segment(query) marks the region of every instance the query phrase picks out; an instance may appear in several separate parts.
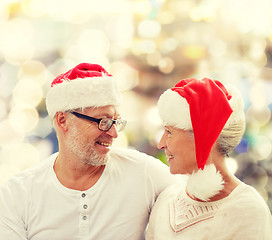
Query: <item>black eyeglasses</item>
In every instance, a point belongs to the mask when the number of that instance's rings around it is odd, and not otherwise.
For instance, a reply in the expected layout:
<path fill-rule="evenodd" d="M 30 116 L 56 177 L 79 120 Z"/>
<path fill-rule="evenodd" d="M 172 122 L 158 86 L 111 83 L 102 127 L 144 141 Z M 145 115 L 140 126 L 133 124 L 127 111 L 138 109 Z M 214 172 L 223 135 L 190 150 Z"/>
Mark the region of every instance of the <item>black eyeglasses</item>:
<path fill-rule="evenodd" d="M 119 119 L 115 120 L 108 118 L 101 118 L 99 119 L 88 116 L 77 112 L 70 112 L 74 115 L 79 118 L 85 119 L 90 121 L 98 123 L 98 129 L 102 131 L 108 131 L 112 126 L 114 124 L 116 125 L 116 129 L 118 132 L 123 130 L 125 127 L 128 121 Z"/>

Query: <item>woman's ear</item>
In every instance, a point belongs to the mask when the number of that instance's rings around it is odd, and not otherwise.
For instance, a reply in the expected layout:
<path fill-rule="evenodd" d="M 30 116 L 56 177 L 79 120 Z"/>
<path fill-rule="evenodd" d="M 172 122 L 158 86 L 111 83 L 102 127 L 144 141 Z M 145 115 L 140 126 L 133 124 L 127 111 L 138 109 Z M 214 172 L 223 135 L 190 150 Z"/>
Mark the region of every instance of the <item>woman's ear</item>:
<path fill-rule="evenodd" d="M 56 124 L 58 127 L 59 128 L 63 130 L 64 132 L 68 130 L 67 121 L 67 113 L 63 112 L 57 112 L 55 118 Z"/>

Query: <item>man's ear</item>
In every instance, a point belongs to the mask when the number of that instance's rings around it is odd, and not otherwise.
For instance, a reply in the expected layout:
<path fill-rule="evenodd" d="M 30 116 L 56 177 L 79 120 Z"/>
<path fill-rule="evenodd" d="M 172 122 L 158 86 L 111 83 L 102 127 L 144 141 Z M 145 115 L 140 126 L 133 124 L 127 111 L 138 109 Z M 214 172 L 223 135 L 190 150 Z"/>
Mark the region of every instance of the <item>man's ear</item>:
<path fill-rule="evenodd" d="M 68 130 L 67 121 L 67 113 L 63 112 L 57 112 L 55 116 L 56 125 L 61 129 L 64 131 L 67 131 Z"/>

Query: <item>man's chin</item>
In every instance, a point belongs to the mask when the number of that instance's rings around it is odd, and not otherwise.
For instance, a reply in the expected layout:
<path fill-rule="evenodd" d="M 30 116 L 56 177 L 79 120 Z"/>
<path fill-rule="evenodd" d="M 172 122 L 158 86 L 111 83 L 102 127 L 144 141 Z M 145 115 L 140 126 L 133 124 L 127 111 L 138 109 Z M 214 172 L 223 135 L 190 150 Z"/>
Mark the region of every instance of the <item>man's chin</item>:
<path fill-rule="evenodd" d="M 97 154 L 96 152 L 95 156 L 92 156 L 84 161 L 85 163 L 93 166 L 99 166 L 106 165 L 109 159 L 109 155 L 107 154 Z"/>

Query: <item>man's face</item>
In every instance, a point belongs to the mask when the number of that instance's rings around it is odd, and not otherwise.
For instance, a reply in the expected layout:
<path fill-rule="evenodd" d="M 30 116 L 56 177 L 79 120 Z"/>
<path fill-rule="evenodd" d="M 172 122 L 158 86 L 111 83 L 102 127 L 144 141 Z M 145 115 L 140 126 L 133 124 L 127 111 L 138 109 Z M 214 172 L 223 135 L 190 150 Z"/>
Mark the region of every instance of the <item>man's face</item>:
<path fill-rule="evenodd" d="M 109 146 L 111 146 L 113 141 L 118 135 L 114 124 L 108 131 L 102 131 L 98 129 L 98 123 L 89 121 L 85 119 L 77 118 L 71 114 L 71 124 L 69 124 L 69 130 L 67 131 L 66 142 L 66 149 L 83 161 L 83 163 L 92 165 L 97 166 L 106 164 L 108 158 Z M 92 108 L 86 108 L 83 112 L 77 111 L 83 114 L 96 118 L 101 118 L 105 117 L 113 119 L 119 118 L 119 114 L 114 106 L 104 106 L 106 107 Z"/>

